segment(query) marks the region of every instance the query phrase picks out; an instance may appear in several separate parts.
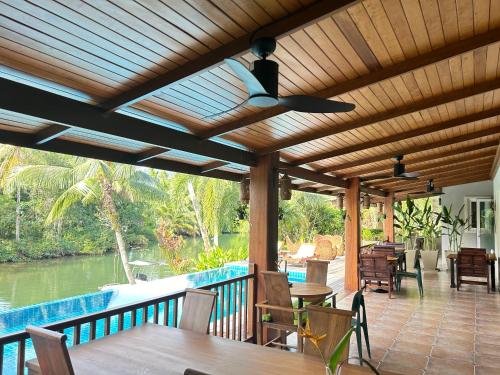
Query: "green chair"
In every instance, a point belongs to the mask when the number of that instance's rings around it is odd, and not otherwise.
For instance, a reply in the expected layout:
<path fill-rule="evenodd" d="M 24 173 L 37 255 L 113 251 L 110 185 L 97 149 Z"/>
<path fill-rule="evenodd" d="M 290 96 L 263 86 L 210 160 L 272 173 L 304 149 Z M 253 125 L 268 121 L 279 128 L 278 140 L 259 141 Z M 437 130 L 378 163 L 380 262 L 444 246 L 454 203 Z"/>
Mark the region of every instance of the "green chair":
<path fill-rule="evenodd" d="M 351 309 L 356 316 L 352 319 L 352 326 L 354 327 L 356 335 L 356 340 L 357 342 L 359 359 L 362 360 L 362 349 L 361 330 L 362 328 L 365 339 L 366 346 L 369 358 L 371 359 L 371 354 L 369 340 L 367 320 L 366 315 L 366 311 L 363 293 L 360 289 L 355 295 L 353 299 Z M 362 314 L 360 313 L 362 308 Z"/>
<path fill-rule="evenodd" d="M 396 271 L 396 290 L 399 292 L 401 288 L 401 279 L 404 277 L 412 278 L 416 278 L 419 290 L 420 297 L 422 298 L 424 294 L 423 288 L 422 275 L 420 264 L 420 253 L 418 249 L 415 255 L 414 269 L 415 267 L 416 272 L 400 271 Z"/>

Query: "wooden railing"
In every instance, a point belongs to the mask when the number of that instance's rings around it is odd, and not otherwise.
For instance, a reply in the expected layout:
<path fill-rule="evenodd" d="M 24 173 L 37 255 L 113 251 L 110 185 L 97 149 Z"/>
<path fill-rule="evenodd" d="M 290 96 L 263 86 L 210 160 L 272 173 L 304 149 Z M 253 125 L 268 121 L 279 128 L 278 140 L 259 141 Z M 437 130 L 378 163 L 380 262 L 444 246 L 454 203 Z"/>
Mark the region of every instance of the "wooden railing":
<path fill-rule="evenodd" d="M 77 345 L 146 323 L 146 322 L 177 327 L 182 311 L 182 305 L 185 291 L 122 306 L 103 311 L 61 321 L 43 326 L 48 329 L 65 333 L 68 337 L 68 345 Z M 200 287 L 200 289 L 216 291 L 218 295 L 212 313 L 210 325 L 210 334 L 234 340 L 247 341 L 253 338 L 254 327 L 253 320 L 253 299 L 255 295 L 253 268 L 249 274 Z M 0 375 L 25 374 L 25 361 L 35 356 L 28 334 L 24 330 L 0 337 Z"/>

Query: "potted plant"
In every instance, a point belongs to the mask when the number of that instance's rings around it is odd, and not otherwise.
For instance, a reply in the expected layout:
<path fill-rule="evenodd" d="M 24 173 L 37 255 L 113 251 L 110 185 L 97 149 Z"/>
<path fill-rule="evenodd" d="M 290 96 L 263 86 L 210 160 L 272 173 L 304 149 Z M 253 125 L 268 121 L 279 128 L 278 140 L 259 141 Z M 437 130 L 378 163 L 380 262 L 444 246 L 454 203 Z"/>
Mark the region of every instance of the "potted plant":
<path fill-rule="evenodd" d="M 424 239 L 424 245 L 421 254 L 424 270 L 435 270 L 437 267 L 437 261 L 439 256 L 439 252 L 437 248 L 438 238 L 441 233 L 441 229 L 440 222 L 441 224 L 442 213 L 437 213 L 432 210 L 432 205 L 429 199 L 427 199 L 422 209 L 420 209 L 416 221 L 418 225 L 418 230 L 420 234 Z M 407 259 L 407 265 L 408 263 L 408 257 Z"/>
<path fill-rule="evenodd" d="M 464 231 L 470 228 L 470 218 L 462 219 L 462 213 L 465 207 L 465 204 L 461 207 L 457 214 L 453 215 L 452 205 L 448 206 L 450 207 L 443 206 L 442 218 L 441 219 L 446 233 L 448 237 L 449 247 L 450 252 L 457 252 L 461 248 L 463 237 Z"/>

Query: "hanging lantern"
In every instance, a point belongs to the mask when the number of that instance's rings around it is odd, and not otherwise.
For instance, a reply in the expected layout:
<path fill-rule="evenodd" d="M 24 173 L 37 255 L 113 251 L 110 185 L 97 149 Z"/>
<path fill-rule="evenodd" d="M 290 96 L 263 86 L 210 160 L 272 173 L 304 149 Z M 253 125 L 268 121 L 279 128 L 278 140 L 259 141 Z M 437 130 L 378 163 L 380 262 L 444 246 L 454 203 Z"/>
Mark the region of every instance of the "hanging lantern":
<path fill-rule="evenodd" d="M 379 214 L 382 214 L 383 212 L 383 203 L 379 202 L 377 204 L 377 209 Z"/>
<path fill-rule="evenodd" d="M 344 196 L 342 193 L 340 193 L 337 195 L 336 204 L 337 209 L 342 210 L 343 210 L 343 206 Z"/>
<path fill-rule="evenodd" d="M 363 197 L 363 208 L 368 209 L 370 208 L 370 204 L 371 204 L 370 200 L 370 196 L 367 194 L 366 193 Z"/>
<path fill-rule="evenodd" d="M 285 174 L 281 177 L 280 182 L 280 194 L 281 200 L 291 200 L 292 192 L 292 183 L 291 178 L 287 175 L 286 171 Z"/>
<path fill-rule="evenodd" d="M 243 177 L 240 183 L 240 202 L 243 204 L 248 204 L 250 200 L 250 181 L 247 177 Z"/>

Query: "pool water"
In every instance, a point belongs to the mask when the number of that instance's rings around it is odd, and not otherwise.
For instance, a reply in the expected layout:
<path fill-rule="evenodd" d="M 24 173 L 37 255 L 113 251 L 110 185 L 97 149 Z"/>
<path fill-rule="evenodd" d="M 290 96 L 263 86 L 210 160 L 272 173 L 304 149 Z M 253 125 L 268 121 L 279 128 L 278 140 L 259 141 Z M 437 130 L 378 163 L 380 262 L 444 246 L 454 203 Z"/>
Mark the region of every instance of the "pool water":
<path fill-rule="evenodd" d="M 24 330 L 27 325 L 44 325 L 58 321 L 71 318 L 157 297 L 182 291 L 188 288 L 195 288 L 248 274 L 248 267 L 244 265 L 228 265 L 224 267 L 206 271 L 170 277 L 136 285 L 119 285 L 109 286 L 98 292 L 11 310 L 5 313 L 0 313 L 0 336 L 10 333 Z M 8 344 L 4 348 L 3 368 L 6 375 L 15 374 L 18 344 Z M 305 281 L 305 273 L 292 271 L 288 274 L 291 282 Z M 81 343 L 89 341 L 90 324 L 83 324 L 81 328 Z M 34 358 L 35 354 L 31 341 L 27 339 L 25 356 L 26 360 Z M 96 322 L 96 338 L 104 336 L 104 319 Z M 112 316 L 110 323 L 110 330 L 111 334 L 118 332 L 118 316 Z M 132 314 L 130 311 L 124 315 L 124 329 L 131 328 Z M 68 337 L 67 345 L 72 347 L 74 328 L 68 328 L 64 332 Z M 159 305 L 159 323 L 164 325 L 164 315 L 165 303 Z M 173 305 L 174 301 L 170 301 L 168 320 L 169 325 L 173 325 Z M 226 287 L 225 296 L 239 295 L 239 290 L 234 291 L 235 285 L 231 285 L 230 290 Z M 136 325 L 142 324 L 143 308 L 136 311 Z M 229 312 L 219 299 L 218 306 L 223 306 L 223 315 L 233 312 L 233 304 L 231 300 Z M 153 322 L 153 307 L 147 310 L 147 322 Z M 178 302 L 181 312 L 182 301 Z M 178 314 L 179 319 L 182 314 Z"/>

